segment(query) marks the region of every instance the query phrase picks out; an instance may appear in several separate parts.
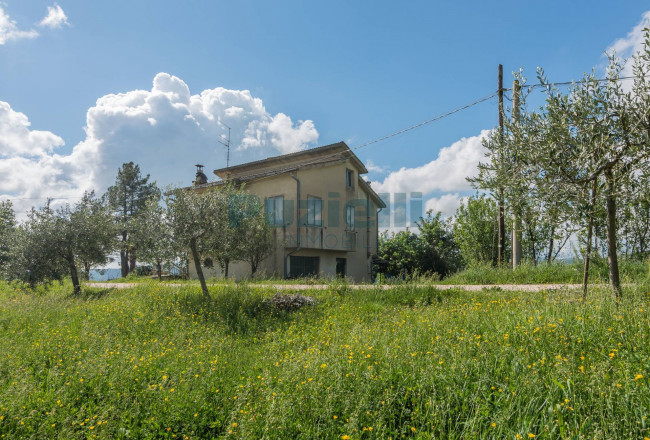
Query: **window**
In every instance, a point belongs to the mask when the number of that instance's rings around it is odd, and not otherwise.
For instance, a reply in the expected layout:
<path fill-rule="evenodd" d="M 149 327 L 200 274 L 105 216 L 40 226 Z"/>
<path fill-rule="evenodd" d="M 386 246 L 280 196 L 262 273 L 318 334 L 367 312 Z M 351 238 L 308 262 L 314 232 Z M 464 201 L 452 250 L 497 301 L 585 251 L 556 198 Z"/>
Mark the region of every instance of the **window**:
<path fill-rule="evenodd" d="M 314 226 L 322 226 L 322 199 L 317 197 L 307 196 L 307 225 Z"/>
<path fill-rule="evenodd" d="M 346 169 L 346 188 L 354 188 L 354 171 L 349 169 Z"/>
<path fill-rule="evenodd" d="M 354 230 L 355 228 L 355 210 L 354 206 L 349 206 L 349 204 L 346 208 L 346 224 L 348 228 L 348 230 Z"/>
<path fill-rule="evenodd" d="M 289 274 L 290 278 L 294 278 L 318 275 L 319 271 L 319 257 L 312 257 L 290 256 L 290 267 Z"/>
<path fill-rule="evenodd" d="M 284 225 L 283 210 L 284 200 L 283 196 L 275 196 L 267 198 L 265 202 L 266 208 L 266 212 L 268 220 L 271 225 Z"/>

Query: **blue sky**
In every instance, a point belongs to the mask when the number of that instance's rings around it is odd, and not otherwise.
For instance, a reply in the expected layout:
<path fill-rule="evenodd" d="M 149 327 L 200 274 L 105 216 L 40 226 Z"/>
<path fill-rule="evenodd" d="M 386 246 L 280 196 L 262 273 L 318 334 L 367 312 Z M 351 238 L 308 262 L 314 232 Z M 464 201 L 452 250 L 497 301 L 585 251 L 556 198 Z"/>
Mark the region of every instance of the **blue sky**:
<path fill-rule="evenodd" d="M 197 160 L 211 170 L 225 165 L 223 147 L 215 141 L 224 126 L 206 128 L 211 120 L 233 123 L 234 161 L 239 162 L 344 140 L 353 147 L 458 107 L 496 91 L 497 64 L 504 64 L 506 86 L 512 82 L 511 72 L 523 67 L 533 81 L 536 66 L 543 66 L 551 80 L 563 81 L 580 78 L 584 72 L 604 64 L 603 52 L 633 31 L 650 8 L 647 1 L 606 2 L 602 1 L 548 2 L 506 1 L 498 2 L 367 2 L 157 1 L 7 0 L 0 4 L 0 102 L 5 103 L 0 120 L 0 197 L 13 198 L 20 210 L 47 197 L 76 197 L 82 189 L 103 191 L 121 163 L 132 159 L 161 183 L 190 183 Z M 448 198 L 448 211 L 468 190 L 459 177 L 444 174 L 473 167 L 480 140 L 468 147 L 466 141 L 497 124 L 495 99 L 402 136 L 358 150 L 358 156 L 376 166 L 370 176 L 379 191 L 411 191 L 428 179 L 441 182 L 422 186 L 429 207 L 441 207 L 434 199 Z M 50 7 L 64 11 L 66 20 L 41 24 Z M 183 97 L 187 87 L 191 96 L 223 87 L 193 104 Z M 3 27 L 26 33 L 2 42 Z M 408 171 L 435 162 L 446 147 L 446 159 L 411 175 Z M 146 101 L 147 114 L 132 115 Z M 187 127 L 188 114 L 200 127 Z M 96 100 L 120 92 L 124 97 Z M 403 184 L 413 176 L 418 184 Z M 243 109 L 237 115 L 227 108 Z M 404 167 L 402 175 L 389 176 Z M 209 106 L 217 99 L 219 108 Z"/>

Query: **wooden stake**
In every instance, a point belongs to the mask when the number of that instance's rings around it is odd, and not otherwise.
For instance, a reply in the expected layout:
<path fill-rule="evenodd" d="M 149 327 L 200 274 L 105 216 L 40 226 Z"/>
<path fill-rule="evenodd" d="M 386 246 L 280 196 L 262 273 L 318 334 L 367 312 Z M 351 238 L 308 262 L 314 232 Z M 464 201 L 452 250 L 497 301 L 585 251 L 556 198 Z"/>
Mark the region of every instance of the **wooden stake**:
<path fill-rule="evenodd" d="M 498 242 L 497 263 L 499 267 L 502 265 L 504 259 L 505 243 L 505 231 L 504 208 L 504 193 L 503 188 L 499 188 L 498 191 Z M 500 63 L 498 66 L 498 99 L 499 101 L 498 108 L 500 140 L 502 142 L 504 138 L 503 87 L 503 67 Z"/>

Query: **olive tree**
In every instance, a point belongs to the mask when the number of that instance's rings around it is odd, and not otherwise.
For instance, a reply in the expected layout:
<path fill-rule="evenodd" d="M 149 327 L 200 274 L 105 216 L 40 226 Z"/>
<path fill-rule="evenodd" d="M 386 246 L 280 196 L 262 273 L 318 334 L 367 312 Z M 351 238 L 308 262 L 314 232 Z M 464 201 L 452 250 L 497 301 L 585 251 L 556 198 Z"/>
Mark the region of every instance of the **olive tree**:
<path fill-rule="evenodd" d="M 162 279 L 162 268 L 164 264 L 171 264 L 177 260 L 181 251 L 178 247 L 173 235 L 172 226 L 166 211 L 155 198 L 150 198 L 140 213 L 132 222 L 132 241 L 137 250 L 139 259 L 144 262 L 152 264 L 156 269 L 159 280 Z"/>
<path fill-rule="evenodd" d="M 2 201 L 0 204 L 0 274 L 3 267 L 11 257 L 10 250 L 11 249 L 10 244 L 12 242 L 15 231 L 15 217 L 11 201 Z"/>
<path fill-rule="evenodd" d="M 75 296 L 81 293 L 81 287 L 78 268 L 82 261 L 88 264 L 106 264 L 108 257 L 115 247 L 115 231 L 109 209 L 91 193 L 86 193 L 80 202 L 72 206 L 67 204 L 57 209 L 52 209 L 49 204 L 38 210 L 33 209 L 28 215 L 28 220 L 17 228 L 8 272 L 10 279 L 23 281 L 33 286 L 55 280 L 62 280 L 66 274 L 71 278 Z"/>

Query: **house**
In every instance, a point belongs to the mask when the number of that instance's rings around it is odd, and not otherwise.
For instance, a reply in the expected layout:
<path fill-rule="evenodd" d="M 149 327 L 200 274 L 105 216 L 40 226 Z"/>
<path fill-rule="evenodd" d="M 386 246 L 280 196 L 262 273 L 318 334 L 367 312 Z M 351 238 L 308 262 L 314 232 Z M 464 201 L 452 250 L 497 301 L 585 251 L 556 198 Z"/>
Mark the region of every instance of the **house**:
<path fill-rule="evenodd" d="M 214 173 L 222 180 L 207 184 L 203 174 L 195 183 L 195 190 L 230 181 L 238 185 L 244 184 L 245 191 L 260 198 L 264 204 L 277 245 L 271 255 L 263 261 L 258 270 L 270 276 L 289 278 L 307 276 L 320 276 L 324 277 L 345 276 L 357 282 L 371 280 L 372 265 L 378 251 L 378 212 L 386 206 L 377 194 L 361 176 L 369 171 L 344 142 L 334 144 L 215 170 Z M 229 276 L 239 279 L 250 277 L 250 266 L 244 262 L 234 262 L 229 266 Z M 219 267 L 203 269 L 206 277 L 217 277 L 223 276 Z M 197 275 L 191 263 L 190 274 Z"/>

